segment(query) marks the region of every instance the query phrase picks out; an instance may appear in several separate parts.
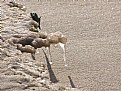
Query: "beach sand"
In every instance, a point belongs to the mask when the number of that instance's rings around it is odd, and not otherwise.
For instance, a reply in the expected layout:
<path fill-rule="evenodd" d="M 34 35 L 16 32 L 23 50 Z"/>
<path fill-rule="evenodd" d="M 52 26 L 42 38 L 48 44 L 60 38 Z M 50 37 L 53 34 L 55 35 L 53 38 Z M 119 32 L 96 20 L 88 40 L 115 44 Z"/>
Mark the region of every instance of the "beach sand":
<path fill-rule="evenodd" d="M 57 84 L 62 84 L 63 86 L 77 88 L 83 91 L 120 91 L 121 89 L 121 54 L 121 11 L 120 13 L 121 7 L 121 1 L 119 0 L 84 0 L 86 1 L 78 0 L 44 0 L 46 1 L 42 0 L 39 1 L 35 0 L 36 1 L 32 1 L 20 2 L 26 6 L 28 15 L 29 15 L 30 12 L 36 12 L 40 17 L 41 15 L 41 26 L 42 30 L 40 31 L 45 31 L 49 33 L 53 32 L 60 31 L 67 36 L 68 40 L 66 47 L 66 57 L 68 65 L 66 68 L 64 65 L 63 56 L 63 52 L 61 48 L 58 46 L 57 47 L 51 46 L 51 51 L 53 64 L 51 66 L 51 70 L 47 69 L 51 74 L 52 72 L 51 77 L 49 73 L 49 77 L 51 78 L 51 81 Z M 42 49 L 38 49 L 40 53 L 36 54 L 36 58 L 35 63 L 33 60 L 32 62 L 34 65 L 38 67 L 37 63 L 38 64 L 41 63 L 45 63 L 46 65 L 46 58 L 44 54 Z M 29 55 L 29 59 L 31 59 L 29 54 L 21 54 L 23 55 Z M 44 47 L 45 53 L 47 53 Z M 37 91 L 42 91 L 40 90 L 34 90 Z"/>

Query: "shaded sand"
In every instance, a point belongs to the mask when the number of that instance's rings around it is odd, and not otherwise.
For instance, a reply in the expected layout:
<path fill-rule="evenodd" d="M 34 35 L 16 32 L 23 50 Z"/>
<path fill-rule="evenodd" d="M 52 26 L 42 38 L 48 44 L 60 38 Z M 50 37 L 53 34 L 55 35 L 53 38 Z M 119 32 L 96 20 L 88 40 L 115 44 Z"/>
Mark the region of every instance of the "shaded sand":
<path fill-rule="evenodd" d="M 39 2 L 35 1 L 36 2 L 24 2 L 24 4 L 27 8 L 27 12 L 37 12 L 41 17 L 42 15 L 41 21 L 41 25 L 42 31 L 53 32 L 57 31 L 61 31 L 62 32 L 68 36 L 68 40 L 66 53 L 68 65 L 68 67 L 64 67 L 64 65 L 62 51 L 59 47 L 51 47 L 51 49 L 53 65 L 51 67 L 48 63 L 46 69 L 49 68 L 50 75 L 48 72 L 49 77 L 51 77 L 50 81 L 58 83 L 56 84 L 61 84 L 67 87 L 76 87 L 80 89 L 82 89 L 82 91 L 120 91 L 121 89 L 121 78 L 120 80 L 121 74 L 120 75 L 121 67 L 121 11 L 120 13 L 121 8 L 121 4 L 120 0 L 113 0 L 109 1 L 103 0 L 87 0 L 83 1 L 75 0 L 74 2 L 67 0 L 68 1 L 58 0 L 60 1 L 54 0 L 48 1 L 40 0 Z M 39 63 L 43 62 L 46 63 L 47 59 L 42 50 L 40 49 L 39 48 L 40 53 L 35 55 L 37 59 L 35 63 L 32 59 L 32 62 L 36 67 Z M 16 89 L 23 88 L 18 83 L 13 86 L 18 88 Z M 31 60 L 31 56 L 28 54 L 23 54 L 21 55 L 27 55 Z M 7 66 L 0 66 L 4 68 L 8 67 L 5 62 L 5 64 Z M 58 87 L 54 86 L 54 89 Z M 9 61 L 7 61 L 8 63 L 9 65 Z M 10 73 L 8 74 L 12 74 L 14 73 Z M 28 61 L 31 62 L 30 60 Z M 8 71 L 3 71 L 6 72 Z"/>

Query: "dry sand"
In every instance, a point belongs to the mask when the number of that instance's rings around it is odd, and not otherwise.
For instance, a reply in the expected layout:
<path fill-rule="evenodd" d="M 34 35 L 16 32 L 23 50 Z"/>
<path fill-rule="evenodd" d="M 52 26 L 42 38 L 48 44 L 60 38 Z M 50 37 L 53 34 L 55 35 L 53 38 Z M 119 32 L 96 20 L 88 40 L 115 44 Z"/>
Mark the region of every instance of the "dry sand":
<path fill-rule="evenodd" d="M 35 2 L 31 1 L 32 2 L 20 2 L 23 3 L 27 8 L 28 15 L 31 12 L 36 12 L 41 16 L 42 16 L 41 20 L 41 24 L 42 30 L 43 31 L 51 32 L 60 31 L 67 35 L 68 36 L 68 40 L 66 53 L 68 65 L 68 67 L 64 67 L 64 64 L 62 56 L 62 51 L 59 47 L 55 48 L 56 47 L 51 47 L 51 49 L 53 64 L 50 69 L 52 69 L 48 71 L 52 74 L 48 77 L 50 77 L 52 82 L 59 84 L 61 84 L 67 87 L 76 87 L 80 89 L 82 89 L 82 91 L 121 91 L 121 36 L 121 1 L 119 0 L 84 0 L 86 1 L 78 0 L 49 0 L 41 0 L 38 2 L 35 0 Z M 45 62 L 45 57 L 43 52 L 40 48 L 40 53 L 36 55 L 37 59 L 36 62 L 31 61 L 36 67 L 37 63 Z M 9 66 L 7 65 L 4 67 L 1 65 L 0 67 L 3 68 Z M 24 55 L 30 55 L 28 54 L 21 54 Z M 19 87 L 17 83 L 16 85 Z M 35 90 L 38 91 L 40 90 Z"/>

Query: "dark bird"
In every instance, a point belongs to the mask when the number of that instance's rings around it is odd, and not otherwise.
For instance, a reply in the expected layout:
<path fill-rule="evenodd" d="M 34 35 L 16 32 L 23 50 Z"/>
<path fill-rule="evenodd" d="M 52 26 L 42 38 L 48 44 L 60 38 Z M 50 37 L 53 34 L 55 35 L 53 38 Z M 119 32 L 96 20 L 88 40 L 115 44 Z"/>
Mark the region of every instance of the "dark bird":
<path fill-rule="evenodd" d="M 40 21 L 41 17 L 37 17 L 39 16 L 35 13 L 30 13 L 32 19 L 37 22 L 39 26 L 38 25 L 39 29 L 41 29 L 40 25 Z"/>

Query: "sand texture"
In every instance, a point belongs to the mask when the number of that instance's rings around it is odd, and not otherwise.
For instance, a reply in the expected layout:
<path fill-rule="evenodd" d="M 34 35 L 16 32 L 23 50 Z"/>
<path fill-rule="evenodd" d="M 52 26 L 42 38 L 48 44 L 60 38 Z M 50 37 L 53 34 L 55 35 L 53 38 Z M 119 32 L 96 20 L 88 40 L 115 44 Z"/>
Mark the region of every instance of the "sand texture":
<path fill-rule="evenodd" d="M 36 91 L 64 91 L 66 88 L 66 91 L 121 91 L 121 1 L 119 0 L 59 0 L 37 0 L 33 1 L 26 0 L 19 2 L 26 6 L 26 11 L 23 11 L 17 8 L 7 6 L 5 2 L 0 1 L 0 5 L 2 6 L 2 10 L 3 14 L 0 23 L 0 32 L 1 36 L 0 41 L 0 91 L 31 91 L 35 90 Z M 51 46 L 51 51 L 53 64 L 49 65 L 48 54 L 45 48 L 38 49 L 39 53 L 36 53 L 36 60 L 32 60 L 31 54 L 27 53 L 22 53 L 13 46 L 8 43 L 8 39 L 13 38 L 13 34 L 14 35 L 20 34 L 25 35 L 33 33 L 26 27 L 29 21 L 31 20 L 30 16 L 30 12 L 36 12 L 41 18 L 41 31 L 45 31 L 48 33 L 60 31 L 67 36 L 68 40 L 66 47 L 66 57 L 68 66 L 65 68 L 63 58 L 63 53 L 62 49 L 58 46 L 57 47 Z M 1 41 L 3 37 L 5 41 Z"/>

